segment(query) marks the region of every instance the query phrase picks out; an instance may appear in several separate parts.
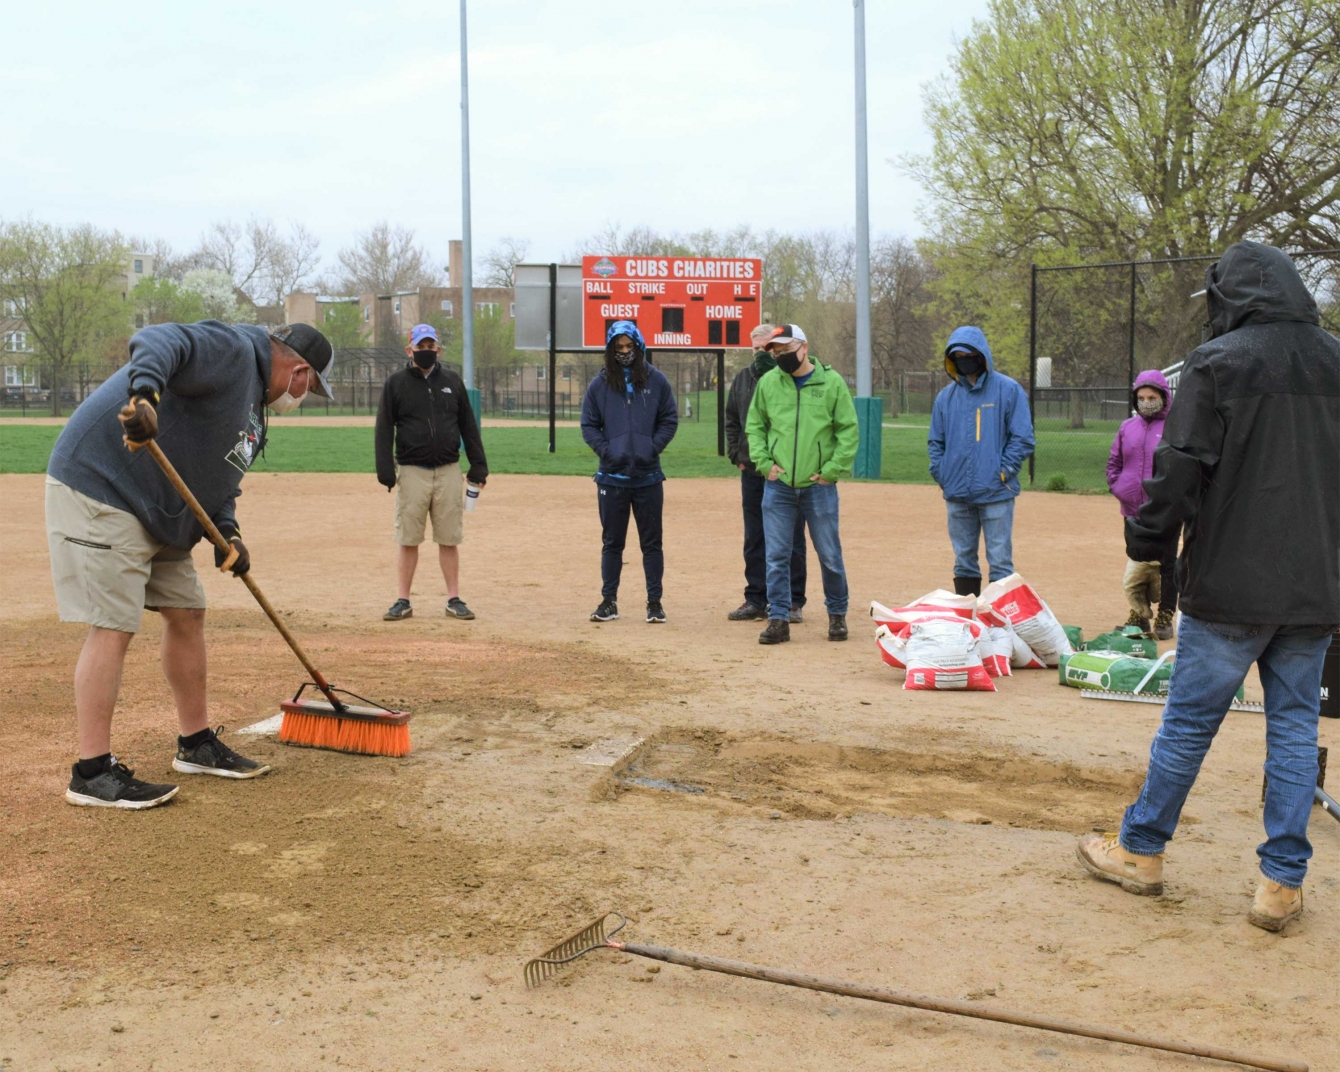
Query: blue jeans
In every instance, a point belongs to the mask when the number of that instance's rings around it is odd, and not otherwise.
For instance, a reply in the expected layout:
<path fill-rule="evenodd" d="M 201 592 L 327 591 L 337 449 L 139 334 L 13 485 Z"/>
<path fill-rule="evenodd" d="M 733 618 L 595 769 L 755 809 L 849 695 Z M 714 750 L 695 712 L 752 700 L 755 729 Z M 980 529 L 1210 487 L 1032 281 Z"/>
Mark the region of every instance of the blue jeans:
<path fill-rule="evenodd" d="M 1141 855 L 1158 855 L 1173 836 L 1183 805 L 1213 739 L 1252 662 L 1257 662 L 1264 693 L 1267 752 L 1264 821 L 1267 839 L 1257 850 L 1263 875 L 1289 888 L 1301 888 L 1312 850 L 1306 834 L 1318 775 L 1318 724 L 1322 667 L 1333 626 L 1230 625 L 1193 619 L 1184 613 L 1178 634 L 1176 659 L 1162 722 L 1152 742 L 1146 780 L 1138 798 L 1125 812 L 1119 841 L 1127 851 Z"/>
<path fill-rule="evenodd" d="M 752 471 L 741 471 L 741 480 L 744 533 L 745 584 L 744 601 L 751 606 L 767 607 L 766 545 L 762 506 L 766 480 L 763 475 Z M 792 605 L 803 608 L 806 602 L 807 550 L 803 516 L 797 512 L 790 567 Z"/>
<path fill-rule="evenodd" d="M 827 613 L 846 615 L 848 607 L 848 589 L 839 536 L 839 498 L 836 484 L 817 484 L 794 489 L 776 479 L 765 483 L 762 510 L 766 546 L 768 613 L 769 619 L 788 620 L 792 596 L 791 567 L 794 534 L 799 517 L 804 519 L 820 564 Z"/>
<path fill-rule="evenodd" d="M 985 535 L 989 580 L 994 581 L 1008 576 L 1014 572 L 1012 561 L 1012 530 L 1015 500 L 1011 498 L 999 502 L 980 504 L 946 501 L 948 517 L 948 530 L 955 557 L 954 576 L 980 578 L 981 572 L 978 553 L 979 535 Z"/>

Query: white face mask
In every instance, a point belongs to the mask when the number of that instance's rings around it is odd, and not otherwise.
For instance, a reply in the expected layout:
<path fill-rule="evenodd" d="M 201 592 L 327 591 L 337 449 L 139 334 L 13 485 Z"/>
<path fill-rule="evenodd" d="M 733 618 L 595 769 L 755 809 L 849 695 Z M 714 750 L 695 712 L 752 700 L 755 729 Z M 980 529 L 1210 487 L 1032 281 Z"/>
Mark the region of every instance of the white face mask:
<path fill-rule="evenodd" d="M 290 377 L 289 385 L 281 395 L 269 404 L 270 408 L 277 414 L 286 414 L 298 408 L 306 397 L 306 389 L 301 396 L 294 397 L 290 392 L 293 376 Z"/>

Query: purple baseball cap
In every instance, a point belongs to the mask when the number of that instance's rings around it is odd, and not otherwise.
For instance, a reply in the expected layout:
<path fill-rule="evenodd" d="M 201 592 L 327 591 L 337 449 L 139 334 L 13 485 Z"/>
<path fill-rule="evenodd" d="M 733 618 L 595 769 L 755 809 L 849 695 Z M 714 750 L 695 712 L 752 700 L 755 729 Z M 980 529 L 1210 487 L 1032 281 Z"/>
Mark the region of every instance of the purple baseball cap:
<path fill-rule="evenodd" d="M 419 324 L 414 326 L 411 330 L 409 338 L 409 345 L 414 346 L 423 340 L 429 338 L 435 341 L 440 341 L 437 333 L 433 326 L 429 324 Z"/>

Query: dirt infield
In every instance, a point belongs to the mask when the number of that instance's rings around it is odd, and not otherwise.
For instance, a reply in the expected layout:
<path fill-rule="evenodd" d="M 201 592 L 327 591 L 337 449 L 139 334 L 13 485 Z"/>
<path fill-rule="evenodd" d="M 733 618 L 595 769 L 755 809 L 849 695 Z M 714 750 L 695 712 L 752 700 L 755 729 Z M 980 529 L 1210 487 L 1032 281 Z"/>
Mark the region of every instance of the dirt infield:
<path fill-rule="evenodd" d="M 444 619 L 442 586 L 425 555 L 409 622 L 379 620 L 393 596 L 392 501 L 369 476 L 252 474 L 239 505 L 257 580 L 336 683 L 414 711 L 415 753 L 404 761 L 350 757 L 229 735 L 229 742 L 276 768 L 254 784 L 188 778 L 171 806 L 137 815 L 70 808 L 60 800 L 74 747 L 69 680 L 83 629 L 56 623 L 43 533 L 41 476 L 0 476 L 0 772 L 6 792 L 0 855 L 0 1069 L 86 1068 L 223 1069 L 579 1069 L 1196 1068 L 1195 1060 L 878 1006 L 598 953 L 535 992 L 521 988 L 520 963 L 613 906 L 627 911 L 635 939 L 1158 1034 L 1330 1061 L 1340 1003 L 1340 826 L 1317 813 L 1305 921 L 1283 939 L 1245 924 L 1260 828 L 1261 717 L 1230 714 L 1168 856 L 1168 895 L 1149 901 L 1087 878 L 1073 859 L 1074 835 L 1114 825 L 1138 785 L 1158 707 L 1085 701 L 1046 672 L 1020 672 L 993 694 L 908 693 L 877 656 L 861 611 L 873 597 L 889 604 L 946 583 L 952 562 L 934 489 L 886 485 L 843 488 L 843 535 L 853 597 L 853 642 L 826 643 L 817 565 L 811 555 L 811 602 L 790 646 L 759 648 L 756 625 L 724 621 L 741 596 L 738 489 L 733 481 L 674 481 L 666 486 L 666 626 L 641 621 L 640 564 L 630 549 L 619 622 L 587 623 L 599 596 L 598 530 L 592 482 L 566 477 L 497 477 L 467 524 L 462 593 L 480 617 L 469 624 Z M 1066 622 L 1096 633 L 1124 617 L 1117 510 L 1105 499 L 1025 494 L 1017 508 L 1016 562 Z M 231 730 L 269 715 L 301 675 L 238 582 L 213 573 L 203 547 L 196 554 L 210 599 L 211 710 Z M 167 777 L 175 728 L 157 659 L 157 623 L 150 614 L 128 660 L 114 747 L 143 777 Z M 599 751 L 627 755 L 618 768 L 585 762 Z M 1323 743 L 1340 744 L 1336 725 L 1323 724 Z"/>

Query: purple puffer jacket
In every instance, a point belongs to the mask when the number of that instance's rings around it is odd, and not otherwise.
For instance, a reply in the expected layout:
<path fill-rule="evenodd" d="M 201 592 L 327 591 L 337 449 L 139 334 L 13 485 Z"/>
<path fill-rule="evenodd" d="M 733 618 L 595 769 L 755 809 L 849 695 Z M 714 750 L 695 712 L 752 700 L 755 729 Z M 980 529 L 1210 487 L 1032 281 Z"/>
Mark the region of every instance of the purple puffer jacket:
<path fill-rule="evenodd" d="M 1142 387 L 1154 387 L 1164 396 L 1164 408 L 1153 418 L 1147 419 L 1137 414 L 1123 422 L 1113 443 L 1106 470 L 1108 486 L 1121 505 L 1122 517 L 1135 516 L 1147 498 L 1142 482 L 1152 476 L 1154 453 L 1160 442 L 1169 408 L 1169 388 L 1165 377 L 1160 371 L 1151 369 L 1143 372 L 1136 378 L 1131 394 L 1131 407 L 1135 409 L 1135 392 Z"/>

